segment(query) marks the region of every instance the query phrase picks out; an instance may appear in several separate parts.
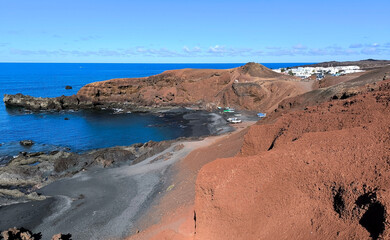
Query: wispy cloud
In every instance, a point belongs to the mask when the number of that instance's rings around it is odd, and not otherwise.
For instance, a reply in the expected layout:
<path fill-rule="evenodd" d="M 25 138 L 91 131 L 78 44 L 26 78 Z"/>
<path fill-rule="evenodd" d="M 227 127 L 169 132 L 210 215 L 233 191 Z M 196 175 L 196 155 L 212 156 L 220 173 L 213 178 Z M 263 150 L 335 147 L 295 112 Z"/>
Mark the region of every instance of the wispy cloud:
<path fill-rule="evenodd" d="M 382 49 L 375 47 L 365 47 L 367 48 L 363 48 L 361 51 L 362 54 L 371 55 L 380 55 L 383 51 Z"/>
<path fill-rule="evenodd" d="M 381 47 L 381 44 L 377 43 L 359 43 L 355 44 L 352 44 L 348 47 L 351 48 L 357 48 L 372 47 L 376 48 Z"/>
<path fill-rule="evenodd" d="M 214 45 L 216 46 L 210 46 L 207 52 L 207 56 L 248 56 L 253 55 L 253 49 L 249 48 L 237 48 L 227 47 L 219 45 Z"/>
<path fill-rule="evenodd" d="M 352 44 L 348 47 L 351 48 L 362 48 L 363 46 L 363 44 L 358 44 L 360 43 L 356 44 Z"/>
<path fill-rule="evenodd" d="M 197 46 L 192 48 L 190 48 L 186 46 L 184 46 L 183 49 L 183 51 L 189 54 L 192 53 L 201 53 L 202 51 L 202 49 L 201 48 Z"/>
<path fill-rule="evenodd" d="M 293 45 L 293 49 L 304 50 L 302 49 L 307 49 L 307 46 L 305 46 L 301 44 L 298 44 L 294 46 Z"/>
<path fill-rule="evenodd" d="M 266 47 L 262 49 L 228 47 L 221 45 L 216 45 L 210 46 L 204 50 L 198 46 L 191 47 L 185 46 L 181 49 L 155 48 L 141 46 L 128 48 L 116 49 L 109 49 L 105 48 L 94 50 L 63 50 L 65 49 L 51 50 L 44 49 L 40 50 L 12 49 L 9 50 L 11 54 L 29 56 L 33 55 L 48 56 L 66 56 L 89 57 L 94 56 L 109 57 L 126 57 L 137 56 L 157 58 L 173 58 L 178 57 L 182 58 L 197 57 L 241 57 L 264 56 L 348 56 L 352 55 L 356 56 L 360 55 L 365 56 L 376 56 L 380 55 L 385 56 L 390 56 L 390 43 L 383 44 L 373 43 L 351 48 L 352 44 L 347 47 L 342 47 L 337 45 L 333 45 L 321 48 L 312 48 L 298 44 L 290 47 L 280 48 L 282 47 Z M 0 42 L 0 48 L 2 45 Z"/>

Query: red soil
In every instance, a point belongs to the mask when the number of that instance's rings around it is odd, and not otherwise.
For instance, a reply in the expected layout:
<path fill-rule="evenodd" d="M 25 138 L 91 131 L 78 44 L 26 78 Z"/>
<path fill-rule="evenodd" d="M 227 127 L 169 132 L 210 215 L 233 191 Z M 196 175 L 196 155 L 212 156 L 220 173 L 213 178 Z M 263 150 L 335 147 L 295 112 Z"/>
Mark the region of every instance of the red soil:
<path fill-rule="evenodd" d="M 141 232 L 130 239 L 176 239 L 180 240 L 197 239 L 380 239 L 390 239 L 389 223 L 390 185 L 390 80 L 380 81 L 388 78 L 389 66 L 351 77 L 324 82 L 327 86 L 284 101 L 297 103 L 281 109 L 244 131 L 236 133 L 217 141 L 208 147 L 195 150 L 175 166 L 177 171 L 173 181 L 175 188 L 164 196 L 159 204 L 154 207 L 144 218 L 144 222 L 140 226 Z M 151 227 L 149 222 L 159 222 Z"/>
<path fill-rule="evenodd" d="M 358 94 L 367 90 L 368 89 L 373 90 L 377 89 L 376 83 L 383 80 L 390 78 L 390 66 L 380 68 L 361 73 L 350 74 L 338 77 L 328 77 L 314 83 L 313 87 L 314 91 L 309 91 L 303 94 L 284 99 L 279 105 L 277 111 L 288 111 L 292 109 L 302 109 L 307 106 L 312 106 L 335 99 L 346 98 Z"/>
<path fill-rule="evenodd" d="M 218 158 L 232 157 L 239 153 L 243 142 L 244 136 L 247 131 L 247 126 L 254 123 L 244 123 L 235 125 L 239 130 L 224 137 L 213 137 L 209 138 L 211 144 L 206 147 L 199 148 L 193 151 L 186 157 L 174 166 L 175 175 L 173 177 L 172 183 L 174 187 L 171 191 L 167 192 L 160 202 L 147 213 L 138 224 L 140 232 L 132 236 L 127 240 L 152 239 L 173 239 L 182 240 L 193 239 L 195 230 L 194 217 L 195 184 L 197 175 L 200 169 L 206 164 Z M 153 225 L 149 223 L 158 223 Z"/>
<path fill-rule="evenodd" d="M 206 165 L 198 174 L 195 205 L 196 217 L 196 230 L 195 239 L 365 239 L 382 237 L 386 240 L 390 238 L 388 227 L 388 207 L 390 203 L 390 108 L 390 80 L 379 84 L 378 90 L 342 100 L 336 100 L 300 111 L 284 115 L 272 125 L 253 125 L 245 138 L 244 145 L 238 157 L 217 160 Z"/>
<path fill-rule="evenodd" d="M 281 101 L 286 98 L 298 95 L 311 90 L 311 84 L 305 82 L 301 82 L 299 78 L 279 74 L 267 68 L 260 64 L 253 63 L 249 63 L 244 66 L 232 69 L 223 70 L 203 69 L 187 69 L 166 71 L 160 74 L 154 76 L 143 78 L 136 78 L 116 79 L 100 82 L 91 83 L 81 88 L 77 95 L 80 100 L 84 102 L 89 102 L 97 104 L 102 103 L 125 103 L 139 107 L 191 106 L 195 106 L 207 109 L 214 109 L 218 106 L 224 107 L 225 106 L 236 107 L 241 109 L 256 110 L 265 112 L 274 110 Z"/>

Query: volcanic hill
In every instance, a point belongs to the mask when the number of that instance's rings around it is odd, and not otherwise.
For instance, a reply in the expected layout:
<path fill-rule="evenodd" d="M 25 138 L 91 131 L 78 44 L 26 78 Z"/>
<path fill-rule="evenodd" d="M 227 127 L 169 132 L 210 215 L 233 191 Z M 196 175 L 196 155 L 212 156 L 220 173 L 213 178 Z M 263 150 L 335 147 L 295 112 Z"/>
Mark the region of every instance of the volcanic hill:
<path fill-rule="evenodd" d="M 337 99 L 298 111 L 287 113 L 272 124 L 259 123 L 251 127 L 245 138 L 241 152 L 236 157 L 216 160 L 203 167 L 198 175 L 195 200 L 196 223 L 195 239 L 389 239 L 390 169 L 390 80 L 378 82 L 376 90 L 369 89 L 346 99 Z"/>
<path fill-rule="evenodd" d="M 298 78 L 279 74 L 257 63 L 249 63 L 244 66 L 232 69 L 223 70 L 201 69 L 187 69 L 166 71 L 158 75 L 142 78 L 132 78 L 116 79 L 88 84 L 79 90 L 77 97 L 83 102 L 87 102 L 93 104 L 114 104 L 121 103 L 132 105 L 147 107 L 194 106 L 198 106 L 204 109 L 214 109 L 218 106 L 225 106 L 236 107 L 241 109 L 269 111 L 277 107 L 278 103 L 285 98 L 295 96 L 307 91 L 311 88 L 307 82 L 303 82 Z"/>

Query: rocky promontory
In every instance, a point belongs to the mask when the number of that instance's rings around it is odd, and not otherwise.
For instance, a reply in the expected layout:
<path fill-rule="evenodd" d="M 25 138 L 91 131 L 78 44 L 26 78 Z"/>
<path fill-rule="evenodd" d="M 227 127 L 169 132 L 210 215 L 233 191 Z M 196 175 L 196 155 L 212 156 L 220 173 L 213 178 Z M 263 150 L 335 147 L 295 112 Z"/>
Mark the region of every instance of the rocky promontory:
<path fill-rule="evenodd" d="M 35 111 L 44 110 L 55 110 L 74 109 L 89 108 L 84 104 L 80 102 L 76 95 L 70 96 L 63 96 L 54 98 L 50 98 L 34 97 L 19 93 L 14 95 L 5 94 L 3 100 L 6 106 L 11 107 L 18 107 L 26 109 Z"/>
<path fill-rule="evenodd" d="M 148 77 L 115 79 L 88 84 L 80 89 L 76 95 L 53 98 L 37 98 L 20 94 L 4 96 L 4 101 L 7 107 L 20 107 L 32 110 L 53 110 L 99 108 L 122 108 L 132 110 L 148 111 L 161 108 L 184 107 L 194 107 L 208 110 L 215 109 L 219 106 L 228 106 L 242 109 L 267 111 L 275 109 L 283 99 L 301 94 L 310 90 L 310 83 L 301 81 L 296 77 L 279 74 L 257 63 L 249 63 L 244 66 L 232 69 L 215 70 L 211 69 L 186 69 L 166 71 L 160 74 Z"/>

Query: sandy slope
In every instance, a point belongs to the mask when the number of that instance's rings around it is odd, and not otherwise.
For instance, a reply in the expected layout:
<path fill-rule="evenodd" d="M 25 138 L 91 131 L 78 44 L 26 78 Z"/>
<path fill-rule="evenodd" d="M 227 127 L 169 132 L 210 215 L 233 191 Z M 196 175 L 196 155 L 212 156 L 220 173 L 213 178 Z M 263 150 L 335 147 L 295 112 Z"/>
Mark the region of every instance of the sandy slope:
<path fill-rule="evenodd" d="M 239 151 L 242 145 L 243 139 L 249 125 L 251 125 L 255 122 L 247 122 L 236 126 L 238 131 L 225 136 L 215 137 L 210 137 L 206 139 L 207 143 L 201 147 L 194 150 L 186 157 L 177 163 L 171 170 L 173 177 L 170 183 L 174 188 L 164 194 L 162 198 L 155 202 L 153 207 L 147 213 L 137 224 L 137 228 L 140 232 L 133 235 L 129 240 L 138 239 L 192 239 L 195 231 L 194 212 L 195 186 L 196 177 L 200 169 L 206 164 L 218 158 L 230 157 L 236 155 Z"/>
<path fill-rule="evenodd" d="M 338 99 L 299 111 L 287 113 L 268 124 L 264 121 L 250 127 L 248 131 L 237 132 L 206 147 L 194 151 L 176 166 L 177 172 L 173 181 L 175 188 L 167 194 L 151 209 L 138 226 L 139 232 L 128 239 L 175 239 L 179 240 L 202 239 L 388 239 L 388 206 L 390 202 L 389 187 L 390 117 L 390 80 L 376 83 L 375 89 L 365 89 L 356 96 L 345 99 Z M 196 177 L 195 206 L 193 206 L 193 185 Z M 237 152 L 236 157 L 224 158 Z"/>

